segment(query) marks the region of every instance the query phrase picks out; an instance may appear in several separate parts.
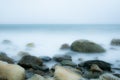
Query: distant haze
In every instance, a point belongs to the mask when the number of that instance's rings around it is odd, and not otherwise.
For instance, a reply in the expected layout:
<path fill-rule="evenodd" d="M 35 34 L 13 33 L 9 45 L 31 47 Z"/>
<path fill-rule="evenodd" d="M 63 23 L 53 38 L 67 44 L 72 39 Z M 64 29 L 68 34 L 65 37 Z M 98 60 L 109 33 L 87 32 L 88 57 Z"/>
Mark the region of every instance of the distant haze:
<path fill-rule="evenodd" d="M 0 24 L 120 24 L 120 0 L 0 0 Z"/>

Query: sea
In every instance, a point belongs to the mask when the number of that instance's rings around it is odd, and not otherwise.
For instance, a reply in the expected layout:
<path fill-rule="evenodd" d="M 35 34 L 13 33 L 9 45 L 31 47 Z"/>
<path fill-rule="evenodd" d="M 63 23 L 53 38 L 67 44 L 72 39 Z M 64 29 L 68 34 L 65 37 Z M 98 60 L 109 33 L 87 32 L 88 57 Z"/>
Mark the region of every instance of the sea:
<path fill-rule="evenodd" d="M 0 24 L 0 52 L 4 52 L 10 57 L 16 60 L 16 61 L 20 59 L 20 56 L 18 56 L 18 53 L 21 51 L 27 52 L 32 55 L 35 56 L 39 57 L 42 56 L 48 56 L 52 58 L 53 56 L 58 55 L 62 55 L 66 54 L 71 55 L 73 60 L 75 63 L 79 63 L 83 61 L 91 60 L 95 60 L 96 59 L 105 61 L 110 63 L 114 66 L 120 67 L 120 46 L 113 46 L 110 44 L 112 39 L 120 39 L 120 25 L 118 24 Z M 100 45 L 106 49 L 106 52 L 102 53 L 93 53 L 89 54 L 85 53 L 79 53 L 69 50 L 62 50 L 60 49 L 61 45 L 65 43 L 71 45 L 75 40 L 79 40 L 80 39 L 84 39 L 89 40 L 96 43 Z M 25 46 L 29 43 L 33 43 L 34 45 L 34 47 L 29 47 Z M 6 43 L 8 44 L 3 43 L 4 40 L 8 40 L 12 43 Z"/>

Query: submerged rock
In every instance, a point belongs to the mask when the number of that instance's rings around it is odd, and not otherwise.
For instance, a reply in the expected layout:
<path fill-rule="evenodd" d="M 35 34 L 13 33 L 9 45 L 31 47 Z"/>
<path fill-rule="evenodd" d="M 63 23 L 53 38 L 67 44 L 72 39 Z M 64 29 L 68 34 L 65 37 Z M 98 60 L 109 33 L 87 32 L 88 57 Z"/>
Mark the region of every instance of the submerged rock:
<path fill-rule="evenodd" d="M 10 44 L 13 43 L 9 40 L 4 40 L 3 39 L 2 44 Z"/>
<path fill-rule="evenodd" d="M 27 47 L 31 47 L 31 48 L 35 47 L 35 44 L 33 43 L 27 43 L 26 45 Z"/>
<path fill-rule="evenodd" d="M 60 49 L 62 50 L 67 49 L 71 48 L 70 47 L 68 43 L 67 45 L 66 43 L 62 45 Z"/>
<path fill-rule="evenodd" d="M 13 59 L 7 56 L 4 52 L 0 52 L 0 60 L 3 61 L 10 63 L 14 63 Z"/>
<path fill-rule="evenodd" d="M 54 74 L 55 80 L 84 80 L 84 78 L 79 74 L 74 72 L 67 68 L 65 68 L 61 66 L 56 66 L 55 69 L 55 73 Z"/>
<path fill-rule="evenodd" d="M 19 51 L 17 55 L 21 57 L 25 56 L 30 55 L 28 52 L 20 51 L 20 53 Z"/>
<path fill-rule="evenodd" d="M 55 62 L 60 62 L 64 60 L 67 60 L 72 61 L 72 57 L 68 55 L 57 55 L 53 57 L 53 60 L 57 61 Z"/>
<path fill-rule="evenodd" d="M 71 45 L 71 50 L 78 52 L 92 53 L 94 53 L 99 52 L 97 53 L 105 52 L 105 49 L 99 45 L 93 42 L 86 40 L 78 40 L 74 41 Z"/>
<path fill-rule="evenodd" d="M 112 45 L 116 46 L 120 46 L 120 39 L 112 39 L 111 44 Z"/>
<path fill-rule="evenodd" d="M 24 56 L 23 56 L 21 60 L 18 62 L 18 64 L 25 68 L 34 68 L 36 66 L 42 66 L 43 64 L 42 60 L 34 56 L 28 55 Z"/>
<path fill-rule="evenodd" d="M 106 71 L 111 71 L 111 64 L 100 60 L 88 60 L 90 61 L 86 61 L 77 65 L 80 67 L 82 67 L 87 69 L 90 70 L 91 66 L 94 64 L 96 64 L 101 70 Z"/>

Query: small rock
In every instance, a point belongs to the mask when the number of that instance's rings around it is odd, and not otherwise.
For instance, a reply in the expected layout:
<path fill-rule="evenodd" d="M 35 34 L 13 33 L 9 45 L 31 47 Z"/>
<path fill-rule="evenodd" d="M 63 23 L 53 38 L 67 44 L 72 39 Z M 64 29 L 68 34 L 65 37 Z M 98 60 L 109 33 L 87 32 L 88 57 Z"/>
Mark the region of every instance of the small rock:
<path fill-rule="evenodd" d="M 35 44 L 33 43 L 29 43 L 25 45 L 28 47 L 32 47 L 31 48 L 35 47 Z"/>
<path fill-rule="evenodd" d="M 111 44 L 112 45 L 116 46 L 120 46 L 120 39 L 112 39 Z"/>
<path fill-rule="evenodd" d="M 14 64 L 12 63 L 14 63 L 13 59 L 7 56 L 4 52 L 0 52 L 0 60 L 3 61 L 10 63 Z"/>
<path fill-rule="evenodd" d="M 102 80 L 120 80 L 120 78 L 117 77 L 109 73 L 104 73 L 106 74 L 101 75 L 99 79 Z"/>
<path fill-rule="evenodd" d="M 27 80 L 45 80 L 44 77 L 43 77 L 40 75 L 36 74 L 34 75 L 29 79 Z"/>
<path fill-rule="evenodd" d="M 77 67 L 77 66 L 74 62 L 67 60 L 62 60 L 64 61 L 60 62 L 62 66 L 66 66 Z"/>
<path fill-rule="evenodd" d="M 71 50 L 78 52 L 92 53 L 98 53 L 105 52 L 105 49 L 99 45 L 93 42 L 86 40 L 78 40 L 74 41 L 71 45 Z"/>
<path fill-rule="evenodd" d="M 90 68 L 91 71 L 94 72 L 103 72 L 102 68 L 101 70 L 100 67 L 98 65 L 94 64 L 92 64 Z"/>
<path fill-rule="evenodd" d="M 52 60 L 50 57 L 46 56 L 41 56 L 43 57 L 39 57 L 43 60 L 41 61 L 48 62 Z"/>
<path fill-rule="evenodd" d="M 69 49 L 70 48 L 69 44 L 66 44 L 66 43 L 62 45 L 60 49 L 64 50 L 65 49 Z"/>
<path fill-rule="evenodd" d="M 54 56 L 53 59 L 54 60 L 57 62 L 62 62 L 60 61 L 67 60 L 72 61 L 72 57 L 68 55 L 56 55 L 58 56 Z"/>

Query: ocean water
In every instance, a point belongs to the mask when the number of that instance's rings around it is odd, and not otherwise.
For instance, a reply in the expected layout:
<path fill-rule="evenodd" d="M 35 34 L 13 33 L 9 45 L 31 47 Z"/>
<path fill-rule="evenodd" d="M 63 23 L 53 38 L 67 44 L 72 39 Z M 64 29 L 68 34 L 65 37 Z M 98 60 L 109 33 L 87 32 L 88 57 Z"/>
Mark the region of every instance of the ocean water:
<path fill-rule="evenodd" d="M 120 38 L 120 25 L 108 24 L 91 24 L 87 25 L 83 24 L 0 24 L 0 51 L 3 52 L 7 53 L 7 55 L 15 59 L 15 60 L 19 60 L 18 52 L 23 51 L 29 52 L 30 54 L 38 57 L 41 56 L 48 56 L 53 57 L 54 55 L 61 54 L 67 54 L 72 55 L 73 61 L 77 63 L 81 62 L 77 59 L 82 58 L 82 62 L 83 61 L 94 59 L 97 59 L 106 61 L 111 63 L 115 65 L 113 66 L 120 66 L 120 47 L 116 46 L 111 46 L 110 43 L 112 39 L 116 38 Z M 99 44 L 105 48 L 106 50 L 106 52 L 101 54 L 97 53 L 90 54 L 80 53 L 73 52 L 69 50 L 60 50 L 61 45 L 65 43 L 71 45 L 72 42 L 79 39 L 86 39 L 94 42 Z M 27 42 L 28 43 L 34 43 L 35 45 L 35 47 L 31 48 L 26 47 Z M 11 42 L 11 44 L 2 44 L 3 40 L 10 40 Z"/>

